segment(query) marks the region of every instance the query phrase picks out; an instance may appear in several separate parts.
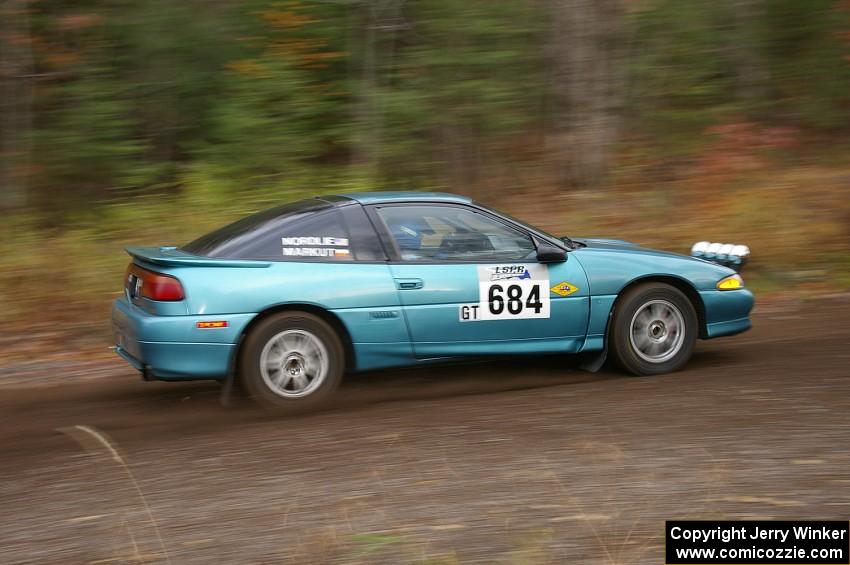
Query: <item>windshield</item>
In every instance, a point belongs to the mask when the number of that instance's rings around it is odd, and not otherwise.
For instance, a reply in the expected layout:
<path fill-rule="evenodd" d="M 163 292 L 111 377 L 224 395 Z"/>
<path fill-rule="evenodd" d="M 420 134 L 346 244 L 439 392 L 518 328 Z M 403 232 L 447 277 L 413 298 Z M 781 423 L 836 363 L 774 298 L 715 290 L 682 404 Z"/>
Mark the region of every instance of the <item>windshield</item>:
<path fill-rule="evenodd" d="M 284 223 L 289 224 L 315 212 L 333 208 L 330 203 L 318 199 L 308 199 L 294 202 L 259 212 L 241 219 L 207 234 L 181 247 L 185 252 L 201 256 L 224 258 L 232 257 L 237 253 L 246 248 L 253 247 L 255 243 L 277 233 Z"/>
<path fill-rule="evenodd" d="M 501 216 L 521 226 L 529 231 L 549 240 L 553 243 L 559 246 L 569 245 L 569 238 L 562 238 L 551 234 L 535 226 L 533 226 L 511 215 L 491 207 L 476 202 L 476 204 Z"/>

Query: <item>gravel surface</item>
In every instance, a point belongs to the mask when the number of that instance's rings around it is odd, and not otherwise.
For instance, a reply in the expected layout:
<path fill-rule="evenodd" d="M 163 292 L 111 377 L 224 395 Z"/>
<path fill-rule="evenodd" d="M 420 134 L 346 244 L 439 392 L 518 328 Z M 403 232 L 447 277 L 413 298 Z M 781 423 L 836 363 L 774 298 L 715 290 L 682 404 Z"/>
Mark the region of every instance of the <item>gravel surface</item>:
<path fill-rule="evenodd" d="M 593 375 L 576 370 L 571 359 L 513 360 L 349 376 L 336 405 L 325 412 L 286 418 L 265 416 L 244 399 L 227 409 L 219 407 L 217 384 L 144 383 L 118 360 L 91 365 L 93 377 L 46 387 L 44 374 L 29 382 L 6 367 L 0 386 L 0 446 L 0 560 L 4 563 L 558 563 L 662 563 L 664 519 L 850 519 L 850 301 L 840 296 L 830 300 L 757 310 L 754 330 L 738 337 L 701 343 L 687 370 L 668 376 L 634 379 L 609 368 Z"/>

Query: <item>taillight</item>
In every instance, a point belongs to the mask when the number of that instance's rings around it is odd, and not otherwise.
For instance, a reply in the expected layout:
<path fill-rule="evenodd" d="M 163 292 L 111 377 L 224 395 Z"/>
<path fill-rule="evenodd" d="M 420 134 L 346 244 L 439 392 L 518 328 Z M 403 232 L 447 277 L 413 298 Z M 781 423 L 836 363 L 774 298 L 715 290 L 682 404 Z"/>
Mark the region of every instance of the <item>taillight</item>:
<path fill-rule="evenodd" d="M 179 280 L 172 276 L 150 271 L 132 263 L 128 266 L 125 281 L 125 286 L 131 298 L 142 297 L 158 301 L 179 301 L 185 298 L 184 290 Z"/>

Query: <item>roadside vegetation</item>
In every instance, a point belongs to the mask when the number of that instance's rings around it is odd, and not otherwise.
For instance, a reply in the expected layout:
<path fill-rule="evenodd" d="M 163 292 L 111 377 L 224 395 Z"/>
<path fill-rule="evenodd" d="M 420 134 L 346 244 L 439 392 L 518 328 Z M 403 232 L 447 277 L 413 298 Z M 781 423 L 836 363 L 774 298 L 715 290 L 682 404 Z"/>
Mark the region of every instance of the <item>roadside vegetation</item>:
<path fill-rule="evenodd" d="M 126 245 L 180 244 L 233 219 L 266 206 L 319 193 L 383 189 L 430 189 L 464 193 L 561 234 L 617 237 L 684 253 L 698 239 L 749 244 L 754 256 L 744 275 L 759 294 L 836 292 L 850 284 L 850 3 L 834 0 L 739 0 L 721 3 L 662 0 L 578 2 L 567 0 L 331 2 L 248 0 L 218 2 L 151 0 L 118 7 L 102 0 L 16 0 L 0 7 L 0 201 L 5 235 L 0 241 L 0 322 L 21 332 L 61 329 L 105 337 L 109 302 L 120 292 Z"/>

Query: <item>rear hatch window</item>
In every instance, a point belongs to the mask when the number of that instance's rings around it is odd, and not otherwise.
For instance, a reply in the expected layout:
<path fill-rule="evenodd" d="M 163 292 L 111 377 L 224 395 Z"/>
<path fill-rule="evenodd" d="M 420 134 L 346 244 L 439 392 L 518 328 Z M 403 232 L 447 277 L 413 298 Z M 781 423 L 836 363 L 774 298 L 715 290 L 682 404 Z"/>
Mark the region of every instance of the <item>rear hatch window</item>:
<path fill-rule="evenodd" d="M 304 254 L 318 254 L 314 247 L 323 253 L 334 255 L 326 258 L 348 260 L 348 235 L 333 205 L 323 200 L 311 199 L 299 201 L 256 213 L 205 235 L 183 246 L 181 250 L 194 255 L 216 258 L 270 260 L 302 259 Z"/>

